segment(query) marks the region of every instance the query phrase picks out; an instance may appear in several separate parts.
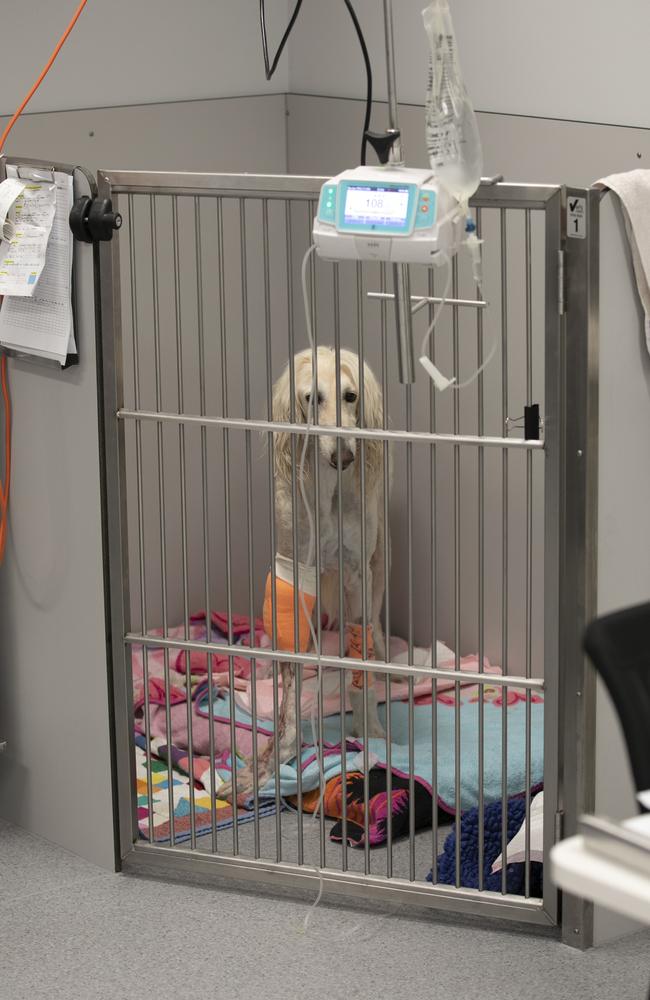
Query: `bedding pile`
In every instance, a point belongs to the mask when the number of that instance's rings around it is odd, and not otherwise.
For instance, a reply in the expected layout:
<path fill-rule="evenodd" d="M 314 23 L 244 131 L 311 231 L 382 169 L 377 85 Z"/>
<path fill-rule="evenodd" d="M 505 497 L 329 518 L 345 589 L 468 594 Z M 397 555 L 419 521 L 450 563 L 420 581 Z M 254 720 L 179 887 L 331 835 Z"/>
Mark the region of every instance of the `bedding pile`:
<path fill-rule="evenodd" d="M 217 829 L 233 825 L 232 805 L 219 797 L 219 789 L 231 776 L 233 762 L 230 714 L 232 706 L 235 719 L 235 767 L 242 767 L 255 741 L 261 750 L 273 734 L 273 682 L 270 659 L 258 657 L 255 669 L 257 719 L 251 716 L 253 678 L 250 657 L 234 655 L 232 687 L 228 654 L 190 652 L 133 646 L 132 655 L 139 830 L 142 837 L 161 842 L 170 840 L 172 823 L 176 842 L 190 836 L 190 812 L 194 808 L 197 836 L 211 831 L 213 793 Z M 431 826 L 433 802 L 450 815 L 478 807 L 480 688 L 474 681 L 460 682 L 458 707 L 453 677 L 448 681 L 439 679 L 434 690 L 433 680 L 419 679 L 413 685 L 413 754 L 409 752 L 409 710 L 407 681 L 394 681 L 390 688 L 391 744 L 375 737 L 368 740 L 370 802 L 368 821 L 369 844 L 378 845 L 385 841 L 388 809 L 387 770 L 392 774 L 391 803 L 393 837 L 409 832 L 409 765 L 414 772 L 416 830 Z M 323 671 L 325 813 L 336 821 L 329 835 L 333 841 L 342 838 L 343 798 L 347 800 L 347 837 L 351 846 L 364 844 L 363 785 L 360 764 L 363 742 L 350 734 L 351 716 L 346 714 L 343 722 L 346 739 L 342 746 L 339 671 Z M 510 687 L 505 702 L 500 685 L 489 680 L 501 671 L 485 659 L 483 692 L 484 802 L 500 801 L 502 788 L 502 713 L 507 710 L 506 782 L 508 798 L 525 792 L 526 694 Z M 294 807 L 300 773 L 304 811 L 317 807 L 319 779 L 318 749 L 313 743 L 311 719 L 317 684 L 315 668 L 302 668 L 302 755 L 281 765 L 278 787 L 283 807 Z M 543 778 L 543 696 L 536 691 L 530 693 L 530 756 L 532 788 L 541 786 Z M 276 792 L 275 775 L 260 789 L 258 807 L 261 816 L 275 812 Z M 216 644 L 227 644 L 227 618 L 220 613 L 212 613 L 209 640 Z M 233 616 L 233 642 L 247 646 L 250 638 L 249 618 Z M 201 612 L 191 619 L 189 639 L 206 641 L 206 616 Z M 456 663 L 453 651 L 438 642 L 435 665 L 454 670 Z M 386 681 L 381 675 L 375 678 L 380 720 L 386 722 Z M 390 646 L 391 662 L 406 663 L 406 642 L 393 637 Z M 338 655 L 338 632 L 323 632 L 323 654 Z M 259 618 L 253 624 L 255 646 L 268 650 L 270 641 Z M 455 718 L 460 724 L 459 796 L 456 802 Z M 237 823 L 251 821 L 254 816 L 252 798 L 237 809 Z M 476 655 L 460 659 L 461 672 L 481 669 Z M 431 665 L 431 650 L 415 649 L 416 665 Z M 145 724 L 145 676 L 150 718 L 148 733 Z M 185 638 L 183 626 L 169 631 L 170 637 Z M 210 765 L 211 729 L 215 755 L 215 770 Z M 212 693 L 208 682 L 208 654 L 212 662 Z M 344 760 L 347 780 L 344 797 L 341 774 Z M 148 786 L 152 786 L 153 816 L 149 809 Z M 165 673 L 169 673 L 168 704 L 165 695 Z M 437 769 L 434 774 L 434 737 L 436 742 Z"/>

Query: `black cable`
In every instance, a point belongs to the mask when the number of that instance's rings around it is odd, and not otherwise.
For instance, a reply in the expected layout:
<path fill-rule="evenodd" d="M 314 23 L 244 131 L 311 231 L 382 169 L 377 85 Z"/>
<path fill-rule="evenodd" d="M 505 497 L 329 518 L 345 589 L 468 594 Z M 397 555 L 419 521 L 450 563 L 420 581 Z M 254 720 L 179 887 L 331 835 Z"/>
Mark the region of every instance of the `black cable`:
<path fill-rule="evenodd" d="M 269 60 L 268 43 L 266 30 L 265 7 L 265 0 L 260 0 L 260 23 L 266 79 L 270 80 L 275 73 L 278 63 L 301 8 L 303 0 L 297 0 L 294 9 L 287 27 L 279 45 L 272 63 L 269 65 Z"/>
<path fill-rule="evenodd" d="M 367 144 L 366 133 L 370 127 L 370 123 L 372 107 L 372 92 L 373 86 L 371 65 L 368 50 L 362 30 L 356 14 L 352 5 L 351 0 L 344 0 L 346 6 L 354 25 L 362 52 L 366 71 L 367 85 L 365 114 L 362 138 L 360 160 L 361 165 L 366 165 L 366 148 Z"/>
<path fill-rule="evenodd" d="M 367 83 L 365 115 L 364 119 L 360 159 L 361 166 L 366 164 L 366 150 L 367 144 L 366 133 L 369 129 L 372 109 L 372 91 L 373 87 L 371 63 L 365 39 L 358 18 L 350 0 L 344 0 L 355 29 L 361 49 L 365 66 Z M 260 25 L 262 41 L 264 63 L 266 79 L 270 80 L 275 73 L 278 63 L 301 8 L 303 0 L 297 0 L 290 19 L 272 62 L 269 61 L 268 41 L 266 29 L 265 6 L 265 0 L 260 0 Z"/>

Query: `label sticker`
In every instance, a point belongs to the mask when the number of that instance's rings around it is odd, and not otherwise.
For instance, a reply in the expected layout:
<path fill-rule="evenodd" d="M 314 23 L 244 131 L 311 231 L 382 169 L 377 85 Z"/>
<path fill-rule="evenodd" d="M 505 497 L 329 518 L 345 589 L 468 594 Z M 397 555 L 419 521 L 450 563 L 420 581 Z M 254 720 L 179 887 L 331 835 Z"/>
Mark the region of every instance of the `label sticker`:
<path fill-rule="evenodd" d="M 575 238 L 586 238 L 586 199 L 583 197 L 577 197 L 569 196 L 567 202 L 567 236 Z"/>

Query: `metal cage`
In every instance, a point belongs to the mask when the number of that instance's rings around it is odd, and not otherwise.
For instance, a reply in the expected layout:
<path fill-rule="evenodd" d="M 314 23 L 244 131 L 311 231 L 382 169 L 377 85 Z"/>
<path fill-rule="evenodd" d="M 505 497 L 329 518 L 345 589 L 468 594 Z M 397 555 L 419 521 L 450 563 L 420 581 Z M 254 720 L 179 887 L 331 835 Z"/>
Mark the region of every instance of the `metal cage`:
<path fill-rule="evenodd" d="M 529 817 L 534 784 L 544 784 L 544 859 L 565 825 L 569 830 L 593 793 L 589 754 L 592 707 L 580 652 L 580 632 L 593 598 L 597 219 L 592 193 L 555 186 L 483 184 L 470 203 L 484 247 L 484 300 L 478 300 L 466 261 L 454 259 L 451 297 L 430 344 L 435 363 L 461 380 L 477 368 L 496 339 L 496 354 L 479 378 L 460 391 L 437 394 L 422 374 L 412 386 L 398 384 L 389 275 L 385 265 L 310 263 L 311 316 L 317 343 L 351 348 L 371 365 L 384 391 L 383 426 L 354 428 L 361 451 L 374 440 L 382 444 L 385 488 L 391 450 L 394 485 L 384 493 L 383 519 L 391 550 L 383 612 L 385 635 L 401 634 L 406 648 L 399 659 L 350 659 L 343 648 L 297 653 L 262 646 L 254 626 L 275 547 L 273 432 L 288 431 L 292 439 L 294 504 L 298 453 L 305 435 L 342 437 L 343 429 L 272 420 L 272 384 L 293 353 L 307 345 L 299 276 L 322 179 L 305 177 L 108 172 L 99 173 L 99 196 L 110 197 L 125 219 L 119 235 L 100 249 L 108 523 L 119 848 L 125 870 L 156 869 L 307 887 L 323 882 L 328 891 L 552 924 L 559 918 L 558 897 L 545 864 L 541 896 L 533 896 Z M 280 661 L 295 663 L 298 704 L 319 661 L 329 697 L 339 699 L 339 743 L 347 752 L 343 684 L 350 669 L 363 670 L 366 707 L 370 671 L 385 694 L 385 760 L 379 760 L 367 733 L 355 745 L 354 770 L 362 776 L 361 812 L 355 815 L 362 849 L 349 846 L 349 810 L 342 808 L 340 844 L 329 841 L 324 807 L 312 822 L 300 766 L 291 797 L 278 784 L 267 798 L 257 789 L 242 820 L 224 826 L 217 805 L 218 762 L 241 752 L 234 663 L 249 662 L 250 753 L 257 760 L 261 686 L 265 685 L 266 726 L 278 721 Z M 504 812 L 511 794 L 521 793 L 527 824 L 522 892 L 508 892 L 506 864 L 497 892 L 484 886 L 485 812 L 496 784 Z M 197 782 L 190 781 L 182 836 L 174 827 L 174 745 L 181 715 L 186 732 L 182 767 L 193 776 L 206 760 L 201 807 Z M 440 294 L 440 278 L 429 269 L 411 268 L 411 289 L 424 329 Z M 478 820 L 478 886 L 463 885 L 460 844 L 470 804 Z M 197 679 L 209 720 L 226 686 L 229 712 L 217 747 L 214 721 L 194 739 Z M 382 846 L 370 848 L 371 785 L 379 773 L 387 805 Z M 167 778 L 169 824 L 162 841 L 154 824 L 153 760 Z M 454 885 L 440 881 L 437 862 L 443 835 L 456 833 Z M 582 239 L 566 232 L 566 198 L 584 198 L 586 225 Z M 589 912 L 569 903 L 563 911 L 575 943 L 589 939 Z M 222 639 L 195 624 L 193 611 L 224 612 Z M 455 809 L 451 828 L 439 811 L 441 760 Z M 316 720 L 315 754 L 329 753 L 321 689 Z M 522 416 L 532 403 L 540 406 L 540 431 L 524 438 Z M 232 617 L 240 612 L 249 617 L 249 645 L 236 641 Z M 397 837 L 392 802 L 398 790 L 407 813 Z M 439 641 L 451 648 L 454 662 L 439 666 Z M 430 647 L 430 663 L 415 662 L 419 647 Z M 340 760 L 343 788 L 350 765 L 345 751 Z M 395 677 L 403 681 L 398 700 L 392 697 Z M 521 789 L 508 784 L 513 773 L 522 775 Z M 392 736 L 398 724 L 404 727 L 399 747 Z M 500 665 L 501 676 L 486 672 L 489 662 Z M 507 825 L 501 824 L 501 849 L 507 846 Z M 361 530 L 365 533 L 362 477 Z M 134 742 L 134 707 L 140 733 Z"/>

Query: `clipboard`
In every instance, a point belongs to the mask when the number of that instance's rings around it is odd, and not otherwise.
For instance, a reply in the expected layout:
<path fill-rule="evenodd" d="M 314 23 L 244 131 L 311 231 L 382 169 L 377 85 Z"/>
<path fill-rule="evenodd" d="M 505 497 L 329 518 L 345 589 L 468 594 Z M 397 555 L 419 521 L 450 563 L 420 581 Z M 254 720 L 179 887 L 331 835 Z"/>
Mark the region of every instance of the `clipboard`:
<path fill-rule="evenodd" d="M 70 175 L 73 179 L 73 202 L 80 192 L 77 185 L 86 187 L 91 197 L 95 197 L 97 192 L 95 178 L 83 167 L 46 160 L 27 158 L 2 156 L 0 160 L 0 180 L 7 178 L 7 166 L 16 168 L 19 179 L 28 179 L 27 175 L 37 171 L 42 174 L 49 174 L 54 179 L 56 173 Z M 77 352 L 68 354 L 63 365 L 56 359 L 42 357 L 13 347 L 0 345 L 0 352 L 26 362 L 61 371 L 66 370 L 79 364 L 77 289 L 76 284 L 76 260 L 79 249 L 70 232 L 72 251 L 71 297 L 72 327 Z"/>

